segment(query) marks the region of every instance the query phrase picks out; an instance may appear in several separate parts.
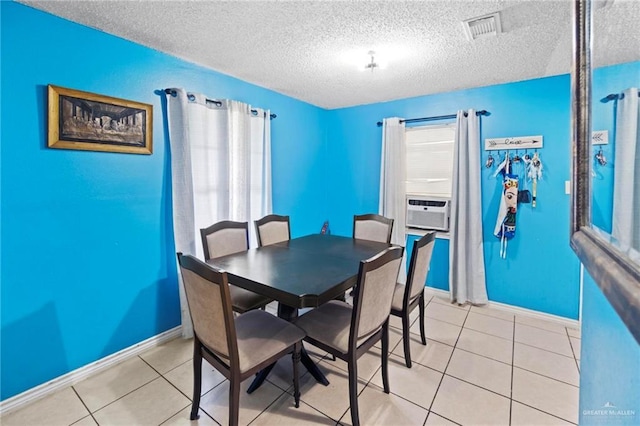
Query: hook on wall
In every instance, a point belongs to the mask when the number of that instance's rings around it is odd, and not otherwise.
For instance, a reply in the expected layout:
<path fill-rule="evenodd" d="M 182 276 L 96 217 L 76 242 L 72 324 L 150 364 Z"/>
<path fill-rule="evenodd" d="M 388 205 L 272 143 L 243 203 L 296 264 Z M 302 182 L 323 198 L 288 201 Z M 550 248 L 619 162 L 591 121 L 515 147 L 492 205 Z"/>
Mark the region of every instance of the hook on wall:
<path fill-rule="evenodd" d="M 519 154 L 519 150 L 516 150 L 515 156 L 513 158 L 513 162 L 518 163 L 522 160 L 522 159 Z"/>
<path fill-rule="evenodd" d="M 597 153 L 596 152 L 595 159 L 599 165 L 604 166 L 608 163 L 607 162 L 606 158 L 602 150 L 602 148 L 601 147 Z"/>
<path fill-rule="evenodd" d="M 489 154 L 486 162 L 485 165 L 486 168 L 490 168 L 492 167 L 494 163 L 494 159 L 492 155 L 490 154 Z"/>

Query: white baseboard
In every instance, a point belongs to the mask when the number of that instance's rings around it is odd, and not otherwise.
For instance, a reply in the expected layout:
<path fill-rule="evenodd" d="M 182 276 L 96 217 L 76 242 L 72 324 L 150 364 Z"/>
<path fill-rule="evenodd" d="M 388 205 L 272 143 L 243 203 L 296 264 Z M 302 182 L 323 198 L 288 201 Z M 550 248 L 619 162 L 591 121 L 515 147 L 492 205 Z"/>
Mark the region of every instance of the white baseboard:
<path fill-rule="evenodd" d="M 0 402 L 0 415 L 4 415 L 25 405 L 33 402 L 56 391 L 74 384 L 90 376 L 105 370 L 119 363 L 135 356 L 149 349 L 180 336 L 181 334 L 181 325 L 171 329 L 103 358 L 44 383 L 12 397 Z"/>
<path fill-rule="evenodd" d="M 542 312 L 493 301 L 489 301 L 487 305 L 489 307 L 518 315 L 530 317 L 556 323 L 560 325 L 577 329 L 580 329 L 580 321 Z M 447 291 L 431 287 L 425 287 L 427 291 L 442 296 L 449 298 L 449 291 Z"/>

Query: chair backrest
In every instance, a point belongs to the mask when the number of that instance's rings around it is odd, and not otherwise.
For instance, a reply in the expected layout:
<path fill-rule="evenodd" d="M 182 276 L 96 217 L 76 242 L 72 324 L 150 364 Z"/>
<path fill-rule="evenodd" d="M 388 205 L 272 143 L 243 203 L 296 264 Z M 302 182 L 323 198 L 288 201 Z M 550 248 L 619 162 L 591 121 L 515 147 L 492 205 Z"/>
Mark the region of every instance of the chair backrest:
<path fill-rule="evenodd" d="M 354 215 L 353 228 L 353 238 L 373 241 L 390 243 L 394 220 L 377 214 L 366 214 L 362 215 Z"/>
<path fill-rule="evenodd" d="M 290 240 L 290 235 L 289 216 L 284 216 L 272 214 L 255 221 L 255 225 L 258 244 L 259 247 Z"/>
<path fill-rule="evenodd" d="M 190 314 L 195 334 L 199 341 L 227 365 L 235 364 L 238 358 L 237 339 L 227 276 L 226 272 L 217 269 L 206 264 L 192 256 L 178 253 L 178 258 Z"/>
<path fill-rule="evenodd" d="M 415 299 L 424 289 L 425 284 L 430 266 L 430 263 L 435 242 L 436 231 L 433 231 L 426 234 L 422 237 L 414 242 L 407 280 L 407 286 L 405 290 L 405 302 L 409 302 Z"/>
<path fill-rule="evenodd" d="M 350 339 L 350 345 L 353 339 L 360 340 L 376 332 L 390 316 L 392 300 L 404 248 L 395 246 L 387 249 L 373 257 L 360 263 L 357 285 L 355 289 Z"/>
<path fill-rule="evenodd" d="M 249 249 L 248 222 L 222 221 L 200 230 L 205 259 L 211 259 L 224 256 L 231 254 L 248 250 Z"/>

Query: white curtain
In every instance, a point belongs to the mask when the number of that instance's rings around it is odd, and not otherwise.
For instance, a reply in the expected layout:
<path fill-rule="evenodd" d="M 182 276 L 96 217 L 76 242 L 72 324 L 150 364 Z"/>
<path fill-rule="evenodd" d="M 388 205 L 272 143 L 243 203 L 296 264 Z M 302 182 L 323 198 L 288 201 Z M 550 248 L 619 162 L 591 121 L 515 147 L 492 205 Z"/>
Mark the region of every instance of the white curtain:
<path fill-rule="evenodd" d="M 405 230 L 406 226 L 405 210 L 406 198 L 405 184 L 406 180 L 406 167 L 405 126 L 399 117 L 383 119 L 383 132 L 381 162 L 379 203 L 379 214 L 394 219 L 391 242 L 404 247 L 406 242 Z M 406 283 L 406 268 L 402 267 L 397 280 L 402 283 Z M 406 266 L 406 249 L 401 263 Z"/>
<path fill-rule="evenodd" d="M 485 304 L 488 300 L 486 288 L 483 241 L 481 194 L 481 183 L 480 136 L 479 119 L 476 115 L 476 111 L 472 109 L 466 112 L 458 110 L 454 147 L 454 156 L 450 226 L 449 271 L 450 300 L 462 304 L 469 302 L 473 304 Z"/>
<path fill-rule="evenodd" d="M 640 126 L 638 88 L 631 88 L 623 91 L 623 97 L 617 101 L 615 148 L 614 179 L 613 217 L 612 226 L 612 235 L 616 240 L 622 250 L 635 257 L 640 250 L 640 143 L 638 143 Z"/>
<path fill-rule="evenodd" d="M 195 255 L 202 259 L 203 253 L 199 230 L 221 220 L 252 221 L 272 212 L 271 185 L 270 112 L 255 108 L 240 102 L 229 100 L 211 101 L 201 94 L 188 93 L 182 89 L 173 89 L 177 96 L 168 96 L 168 119 L 171 153 L 174 234 L 176 251 Z M 193 331 L 182 283 L 179 277 L 182 326 L 183 337 L 192 337 Z M 251 246 L 256 246 L 253 226 L 249 226 Z"/>

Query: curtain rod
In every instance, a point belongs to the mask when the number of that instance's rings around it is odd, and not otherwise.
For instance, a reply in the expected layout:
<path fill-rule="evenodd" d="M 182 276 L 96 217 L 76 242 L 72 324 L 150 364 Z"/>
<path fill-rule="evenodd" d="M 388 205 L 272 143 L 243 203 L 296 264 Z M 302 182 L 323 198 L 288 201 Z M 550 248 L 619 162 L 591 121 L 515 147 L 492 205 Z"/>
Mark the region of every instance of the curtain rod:
<path fill-rule="evenodd" d="M 218 100 L 214 100 L 206 98 L 206 102 L 215 104 L 217 107 L 222 106 L 222 102 Z M 172 89 L 164 89 L 165 93 L 175 97 L 177 96 L 177 91 Z M 188 99 L 192 101 L 195 100 L 195 96 L 191 95 L 193 94 L 188 94 Z M 274 119 L 278 117 L 275 113 L 271 113 L 270 115 L 270 119 Z M 251 111 L 253 115 L 257 115 L 257 110 L 253 109 L 251 109 Z"/>
<path fill-rule="evenodd" d="M 620 100 L 624 99 L 624 93 L 619 93 L 621 94 L 610 94 L 600 100 L 600 102 L 605 103 L 606 103 L 612 100 Z M 640 91 L 638 94 L 639 98 L 640 96 Z"/>
<path fill-rule="evenodd" d="M 434 116 L 430 117 L 414 118 L 410 119 L 400 120 L 401 123 L 409 123 L 429 121 L 433 121 L 449 119 L 453 119 L 457 117 L 457 114 L 449 114 L 451 115 Z M 481 110 L 476 112 L 476 116 L 489 116 L 491 113 L 485 110 Z M 382 126 L 383 122 L 377 122 L 378 127 Z M 464 112 L 464 116 L 467 116 L 467 112 Z"/>

